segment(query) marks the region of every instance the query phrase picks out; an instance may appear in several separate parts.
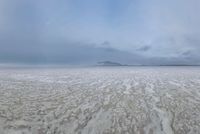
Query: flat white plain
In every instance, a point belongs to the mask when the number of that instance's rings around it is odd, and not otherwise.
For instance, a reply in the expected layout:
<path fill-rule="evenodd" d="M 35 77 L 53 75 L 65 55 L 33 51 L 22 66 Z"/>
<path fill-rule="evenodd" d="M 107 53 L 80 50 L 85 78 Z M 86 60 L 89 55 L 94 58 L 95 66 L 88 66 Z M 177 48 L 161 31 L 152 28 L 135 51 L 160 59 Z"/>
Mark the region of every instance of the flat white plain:
<path fill-rule="evenodd" d="M 46 69 L 42 68 L 28 69 L 0 69 L 0 134 L 90 134 L 200 134 L 200 68 L 196 67 L 113 67 L 99 68 L 56 68 Z"/>

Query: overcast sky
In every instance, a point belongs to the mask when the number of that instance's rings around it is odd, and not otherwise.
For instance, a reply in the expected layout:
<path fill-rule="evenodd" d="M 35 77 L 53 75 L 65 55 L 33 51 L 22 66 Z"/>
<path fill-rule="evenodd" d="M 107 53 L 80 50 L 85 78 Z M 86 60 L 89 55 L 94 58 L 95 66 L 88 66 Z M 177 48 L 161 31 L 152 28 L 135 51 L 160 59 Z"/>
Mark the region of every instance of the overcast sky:
<path fill-rule="evenodd" d="M 92 64 L 99 61 L 110 60 L 130 64 L 182 64 L 200 64 L 200 0 L 110 0 L 0 0 L 0 63 L 48 63 L 85 64 Z"/>

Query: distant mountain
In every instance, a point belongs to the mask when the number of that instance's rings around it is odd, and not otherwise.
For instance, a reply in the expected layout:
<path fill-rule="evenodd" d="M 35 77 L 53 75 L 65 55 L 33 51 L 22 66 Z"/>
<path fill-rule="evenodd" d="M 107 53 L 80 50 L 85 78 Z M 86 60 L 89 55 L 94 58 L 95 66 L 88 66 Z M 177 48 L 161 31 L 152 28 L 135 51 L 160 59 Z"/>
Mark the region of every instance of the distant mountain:
<path fill-rule="evenodd" d="M 101 61 L 103 62 L 98 62 L 98 65 L 103 66 L 125 66 L 123 64 L 115 62 L 109 61 Z"/>

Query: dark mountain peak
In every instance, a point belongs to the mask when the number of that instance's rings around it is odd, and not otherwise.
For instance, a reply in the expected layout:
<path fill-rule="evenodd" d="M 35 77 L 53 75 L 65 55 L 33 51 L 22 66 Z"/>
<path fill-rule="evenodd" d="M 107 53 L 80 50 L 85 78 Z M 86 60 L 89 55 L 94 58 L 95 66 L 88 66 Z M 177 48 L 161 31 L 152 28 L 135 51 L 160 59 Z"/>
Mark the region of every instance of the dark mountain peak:
<path fill-rule="evenodd" d="M 123 66 L 123 64 L 115 62 L 109 61 L 101 61 L 103 62 L 98 62 L 98 65 L 105 66 Z"/>

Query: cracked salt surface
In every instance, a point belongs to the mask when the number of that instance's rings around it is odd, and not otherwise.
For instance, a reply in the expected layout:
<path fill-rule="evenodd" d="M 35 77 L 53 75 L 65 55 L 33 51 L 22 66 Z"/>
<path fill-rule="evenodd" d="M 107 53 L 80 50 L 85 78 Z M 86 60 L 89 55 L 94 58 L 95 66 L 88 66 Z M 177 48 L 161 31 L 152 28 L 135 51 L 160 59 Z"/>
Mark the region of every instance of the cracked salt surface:
<path fill-rule="evenodd" d="M 200 68 L 194 67 L 110 67 L 108 68 L 80 68 L 72 69 L 68 68 L 44 69 L 0 69 L 0 134 L 90 134 L 178 134 L 200 134 Z"/>

